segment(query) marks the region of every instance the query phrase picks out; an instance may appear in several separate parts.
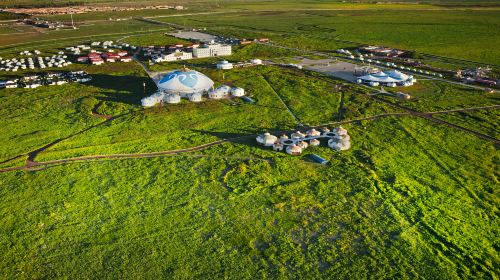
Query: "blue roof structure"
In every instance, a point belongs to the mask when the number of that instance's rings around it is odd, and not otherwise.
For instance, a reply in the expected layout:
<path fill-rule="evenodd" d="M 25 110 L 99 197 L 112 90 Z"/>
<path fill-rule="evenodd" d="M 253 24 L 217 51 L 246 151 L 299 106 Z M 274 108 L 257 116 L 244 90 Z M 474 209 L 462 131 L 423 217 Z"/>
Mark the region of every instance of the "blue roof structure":
<path fill-rule="evenodd" d="M 312 154 L 310 155 L 311 159 L 312 159 L 317 162 L 321 164 L 327 164 L 329 161 L 323 158 L 318 155 L 314 154 Z"/>

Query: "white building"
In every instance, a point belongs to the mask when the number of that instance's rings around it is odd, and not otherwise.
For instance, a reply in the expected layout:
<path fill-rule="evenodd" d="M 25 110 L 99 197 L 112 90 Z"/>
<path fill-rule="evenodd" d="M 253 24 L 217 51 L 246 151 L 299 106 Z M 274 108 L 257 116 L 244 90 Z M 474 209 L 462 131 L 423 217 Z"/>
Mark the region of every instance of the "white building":
<path fill-rule="evenodd" d="M 191 59 L 193 58 L 193 54 L 189 52 L 185 52 L 177 50 L 175 52 L 168 54 L 162 54 L 161 57 L 155 59 L 154 62 L 162 62 L 167 61 L 167 62 L 171 61 L 186 60 Z"/>
<path fill-rule="evenodd" d="M 143 98 L 141 101 L 142 106 L 149 107 L 161 102 L 172 103 L 179 103 L 182 98 L 187 98 L 191 101 L 196 102 L 202 101 L 202 95 L 212 90 L 214 82 L 211 79 L 200 72 L 183 68 L 185 69 L 175 70 L 161 77 L 157 84 L 158 88 L 158 92 L 150 96 Z"/>
<path fill-rule="evenodd" d="M 183 97 L 189 97 L 190 94 L 195 93 L 202 93 L 206 92 L 212 88 L 214 83 L 210 78 L 203 74 L 197 71 L 186 69 L 182 69 L 180 70 L 176 70 L 169 73 L 162 77 L 158 83 L 158 87 L 160 91 L 167 93 L 174 93 L 179 94 Z"/>
<path fill-rule="evenodd" d="M 193 56 L 199 58 L 217 56 L 222 56 L 231 55 L 232 53 L 231 46 L 229 45 L 213 44 L 208 44 L 197 48 L 193 48 Z"/>
<path fill-rule="evenodd" d="M 377 86 L 381 85 L 390 87 L 403 86 L 412 86 L 416 81 L 413 76 L 405 74 L 396 70 L 392 70 L 390 71 L 372 73 L 362 76 L 357 79 L 357 83 L 362 84 L 367 84 L 371 86 Z"/>

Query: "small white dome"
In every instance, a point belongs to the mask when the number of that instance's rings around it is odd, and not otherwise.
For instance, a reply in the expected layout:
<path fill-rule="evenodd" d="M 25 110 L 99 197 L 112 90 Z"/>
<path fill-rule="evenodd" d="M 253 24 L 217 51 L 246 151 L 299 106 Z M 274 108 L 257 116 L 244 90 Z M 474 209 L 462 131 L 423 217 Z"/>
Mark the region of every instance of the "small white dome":
<path fill-rule="evenodd" d="M 181 98 L 179 94 L 169 94 L 164 97 L 164 100 L 166 103 L 173 104 L 179 103 L 181 100 Z"/>
<path fill-rule="evenodd" d="M 261 59 L 253 58 L 255 59 L 251 59 L 250 63 L 251 61 L 251 63 L 256 65 L 260 65 L 262 64 L 262 60 Z"/>
<path fill-rule="evenodd" d="M 262 135 L 260 135 L 256 137 L 257 142 L 265 146 L 272 146 L 276 143 L 278 139 L 276 136 L 272 135 L 269 133 L 265 133 Z"/>
<path fill-rule="evenodd" d="M 236 97 L 240 97 L 245 95 L 245 92 L 243 88 L 235 87 L 237 88 L 232 88 L 231 90 L 231 94 Z"/>
<path fill-rule="evenodd" d="M 293 155 L 300 155 L 302 152 L 302 148 L 298 147 L 300 146 L 294 145 L 289 145 L 291 146 L 287 146 L 286 151 L 288 154 Z"/>

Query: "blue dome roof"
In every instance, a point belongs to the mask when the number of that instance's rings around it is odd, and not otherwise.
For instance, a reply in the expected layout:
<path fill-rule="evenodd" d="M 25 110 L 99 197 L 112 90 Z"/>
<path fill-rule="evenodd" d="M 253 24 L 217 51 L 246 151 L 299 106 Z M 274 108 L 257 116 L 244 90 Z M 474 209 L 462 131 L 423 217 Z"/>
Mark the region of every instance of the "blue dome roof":
<path fill-rule="evenodd" d="M 162 90 L 171 93 L 193 93 L 207 91 L 212 88 L 214 83 L 210 78 L 203 74 L 197 71 L 191 70 L 175 70 L 162 77 L 158 83 L 158 87 Z"/>

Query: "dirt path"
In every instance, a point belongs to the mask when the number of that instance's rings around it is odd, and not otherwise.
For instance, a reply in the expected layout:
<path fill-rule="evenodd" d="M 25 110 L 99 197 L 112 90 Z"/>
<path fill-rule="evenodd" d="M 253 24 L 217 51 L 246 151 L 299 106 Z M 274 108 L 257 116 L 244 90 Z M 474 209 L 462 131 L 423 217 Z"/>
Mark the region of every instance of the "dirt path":
<path fill-rule="evenodd" d="M 211 147 L 236 140 L 256 138 L 257 134 L 252 134 L 229 138 L 222 139 L 193 147 L 174 150 L 168 150 L 156 152 L 142 153 L 115 154 L 86 156 L 40 162 L 36 162 L 35 159 L 38 154 L 60 142 L 98 126 L 102 125 L 116 118 L 116 116 L 110 119 L 88 128 L 75 134 L 57 140 L 27 154 L 28 158 L 26 165 L 0 169 L 0 173 L 21 170 L 29 170 L 34 171 L 42 169 L 49 166 L 58 165 L 67 163 L 98 160 L 105 159 L 149 158 L 172 155 L 182 155 L 207 149 Z M 434 114 L 443 114 L 468 111 L 496 109 L 500 108 L 500 105 L 476 107 L 430 112 L 419 112 L 403 107 L 408 112 L 400 113 L 393 113 L 381 114 L 357 119 L 334 122 L 314 126 L 314 128 L 320 128 L 326 126 L 338 125 L 370 120 L 374 120 L 387 117 L 414 116 L 423 117 L 437 123 L 447 125 L 462 130 L 498 144 L 500 143 L 500 140 L 490 136 L 432 117 Z M 289 130 L 287 131 L 270 131 L 275 134 L 290 133 L 295 131 Z M 249 158 L 238 158 L 236 159 L 257 160 L 267 160 L 269 159 L 255 158 L 247 157 Z M 211 156 L 213 155 L 191 155 L 195 157 Z M 14 159 L 24 155 L 20 155 L 13 158 Z M 231 157 L 222 157 L 225 158 L 233 158 Z M 385 100 L 381 102 L 389 102 Z M 10 161 L 8 160 L 2 163 Z"/>
<path fill-rule="evenodd" d="M 108 120 L 112 119 L 114 117 L 111 115 L 106 115 L 100 114 L 97 112 L 97 108 L 102 104 L 100 103 L 98 104 L 96 104 L 93 108 L 91 112 L 94 117 L 102 118 Z"/>
<path fill-rule="evenodd" d="M 300 120 L 293 112 L 289 107 L 284 101 L 279 94 L 266 77 L 262 75 L 262 77 L 273 91 L 285 108 L 289 113 L 301 127 L 305 127 L 304 126 Z"/>
<path fill-rule="evenodd" d="M 464 131 L 468 133 L 492 142 L 496 144 L 500 144 L 500 140 L 486 134 L 476 131 L 470 129 L 456 124 L 451 123 L 441 119 L 434 118 L 433 115 L 440 114 L 445 114 L 449 113 L 469 111 L 491 109 L 495 109 L 500 108 L 500 105 L 496 105 L 477 107 L 472 108 L 454 109 L 432 112 L 419 112 L 401 105 L 392 103 L 381 98 L 374 96 L 370 96 L 376 100 L 397 108 L 407 111 L 411 115 L 427 119 L 431 121 L 436 123 L 445 125 Z"/>

